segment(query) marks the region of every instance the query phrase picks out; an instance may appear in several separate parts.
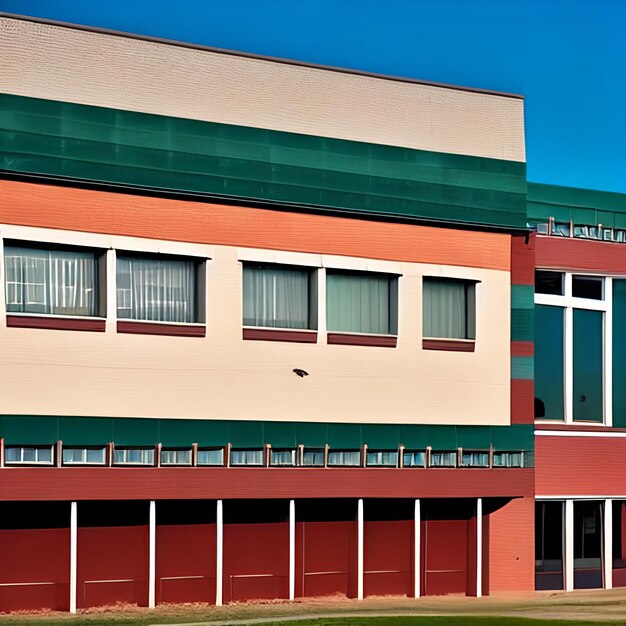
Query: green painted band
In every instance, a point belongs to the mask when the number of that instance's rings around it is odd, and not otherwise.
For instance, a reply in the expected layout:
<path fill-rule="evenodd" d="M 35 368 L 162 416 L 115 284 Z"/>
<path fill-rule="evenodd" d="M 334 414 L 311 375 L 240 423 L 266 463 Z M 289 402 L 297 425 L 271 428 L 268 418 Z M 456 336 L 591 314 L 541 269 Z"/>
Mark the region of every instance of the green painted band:
<path fill-rule="evenodd" d="M 524 309 L 516 309 L 511 309 L 511 341 L 534 341 L 534 308 Z"/>
<path fill-rule="evenodd" d="M 522 357 L 518 356 L 516 357 L 511 357 L 511 379 L 515 380 L 517 379 L 534 380 L 534 357 Z"/>
<path fill-rule="evenodd" d="M 534 285 L 511 285 L 511 309 L 534 309 Z"/>

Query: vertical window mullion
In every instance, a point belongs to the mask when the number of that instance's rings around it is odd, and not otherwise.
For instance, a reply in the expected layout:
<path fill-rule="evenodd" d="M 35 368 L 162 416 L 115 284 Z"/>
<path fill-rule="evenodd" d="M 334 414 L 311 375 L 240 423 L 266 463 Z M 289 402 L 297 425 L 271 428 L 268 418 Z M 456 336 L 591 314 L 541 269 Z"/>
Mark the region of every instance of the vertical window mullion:
<path fill-rule="evenodd" d="M 603 404 L 604 408 L 603 415 L 605 426 L 613 426 L 613 388 L 612 363 L 613 359 L 612 354 L 613 330 L 613 286 L 611 277 L 606 277 L 604 281 L 604 301 L 606 305 L 606 310 L 604 314 L 603 351 L 603 384 L 604 390 Z"/>
<path fill-rule="evenodd" d="M 564 370 L 565 387 L 564 391 L 565 395 L 564 410 L 565 408 L 565 423 L 573 423 L 573 308 L 571 304 L 572 290 L 572 273 L 565 273 L 564 278 L 564 293 L 566 305 L 565 309 L 564 328 L 564 360 L 565 366 Z"/>

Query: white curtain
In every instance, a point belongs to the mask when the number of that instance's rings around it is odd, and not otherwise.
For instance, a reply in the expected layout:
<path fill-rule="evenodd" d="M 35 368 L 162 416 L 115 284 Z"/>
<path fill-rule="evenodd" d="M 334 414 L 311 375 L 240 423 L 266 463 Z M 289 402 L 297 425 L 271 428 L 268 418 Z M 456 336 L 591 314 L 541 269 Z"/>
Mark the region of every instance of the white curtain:
<path fill-rule="evenodd" d="M 196 312 L 196 267 L 192 261 L 167 260 L 130 257 L 117 257 L 117 314 L 119 318 L 151 321 L 184 322 L 188 323 L 197 321 Z"/>
<path fill-rule="evenodd" d="M 431 279 L 424 279 L 423 284 L 423 337 L 463 339 L 468 338 L 467 329 L 467 294 L 466 283 L 462 281 L 450 281 Z"/>
<path fill-rule="evenodd" d="M 263 457 L 264 453 L 263 450 L 231 450 L 231 465 L 263 465 Z"/>
<path fill-rule="evenodd" d="M 352 332 L 382 334 L 390 334 L 390 278 L 385 276 L 335 273 L 328 272 L 327 277 L 327 326 L 329 331 Z"/>
<path fill-rule="evenodd" d="M 93 316 L 97 314 L 97 261 L 94 253 L 34 249 L 8 246 L 5 250 L 5 272 L 7 312 L 22 312 L 48 314 Z"/>
<path fill-rule="evenodd" d="M 244 265 L 243 272 L 243 323 L 247 326 L 253 326 L 287 328 L 309 328 L 309 272 L 305 270 L 267 266 L 252 266 Z"/>

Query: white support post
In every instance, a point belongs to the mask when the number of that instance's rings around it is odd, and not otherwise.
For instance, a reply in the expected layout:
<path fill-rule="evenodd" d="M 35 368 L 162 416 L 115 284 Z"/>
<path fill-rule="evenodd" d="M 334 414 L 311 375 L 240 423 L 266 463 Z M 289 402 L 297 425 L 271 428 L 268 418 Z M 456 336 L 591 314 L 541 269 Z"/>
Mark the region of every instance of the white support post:
<path fill-rule="evenodd" d="M 295 596 L 295 571 L 296 543 L 296 528 L 295 505 L 295 501 L 290 499 L 289 506 L 289 600 L 294 602 Z"/>
<path fill-rule="evenodd" d="M 364 516 L 364 512 L 363 499 L 358 499 L 357 522 L 357 549 L 358 553 L 357 572 L 357 579 L 358 583 L 357 592 L 357 599 L 362 600 L 364 596 Z"/>
<path fill-rule="evenodd" d="M 216 519 L 216 591 L 215 595 L 216 601 L 216 606 L 222 606 L 223 602 L 223 500 L 217 500 Z"/>
<path fill-rule="evenodd" d="M 106 317 L 107 321 L 106 328 L 106 332 L 117 333 L 117 301 L 116 272 L 117 272 L 116 249 L 107 250 L 105 261 L 106 267 L 105 276 L 106 274 Z"/>
<path fill-rule="evenodd" d="M 613 292 L 612 277 L 605 277 L 604 291 L 606 310 L 604 314 L 604 361 L 603 365 L 604 381 L 604 422 L 606 426 L 613 426 L 613 380 L 612 369 L 613 357 L 612 353 L 613 337 L 613 307 L 612 298 Z"/>
<path fill-rule="evenodd" d="M 565 300 L 568 305 L 564 311 L 564 375 L 565 397 L 564 402 L 565 416 L 565 423 L 573 423 L 573 408 L 574 404 L 573 399 L 573 309 L 570 303 L 572 295 L 572 273 L 566 273 L 564 277 L 564 290 Z"/>
<path fill-rule="evenodd" d="M 70 504 L 70 572 L 69 595 L 69 612 L 73 614 L 77 613 L 77 502 L 73 500 Z"/>
<path fill-rule="evenodd" d="M 478 498 L 476 506 L 476 597 L 482 597 L 482 555 L 483 533 L 483 503 L 482 498 Z"/>
<path fill-rule="evenodd" d="M 149 501 L 149 589 L 148 608 L 155 608 L 156 604 L 156 504 L 154 500 Z"/>
<path fill-rule="evenodd" d="M 416 499 L 414 505 L 414 585 L 414 597 L 419 599 L 421 592 L 421 504 L 419 499 Z"/>
<path fill-rule="evenodd" d="M 565 500 L 564 507 L 564 542 L 565 546 L 564 555 L 564 573 L 565 591 L 572 591 L 574 588 L 574 500 Z"/>
<path fill-rule="evenodd" d="M 613 549 L 613 501 L 609 499 L 604 501 L 604 527 L 603 531 L 604 545 L 603 559 L 604 575 L 604 589 L 613 589 Z"/>

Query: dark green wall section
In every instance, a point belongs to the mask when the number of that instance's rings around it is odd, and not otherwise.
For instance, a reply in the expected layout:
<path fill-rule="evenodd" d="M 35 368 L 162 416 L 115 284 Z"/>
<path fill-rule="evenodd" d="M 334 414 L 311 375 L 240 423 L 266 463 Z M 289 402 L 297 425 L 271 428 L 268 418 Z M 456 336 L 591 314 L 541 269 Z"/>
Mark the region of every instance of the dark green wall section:
<path fill-rule="evenodd" d="M 626 428 L 626 280 L 613 279 L 613 341 L 612 345 L 613 373 L 613 425 L 617 427 Z"/>
<path fill-rule="evenodd" d="M 113 440 L 117 446 L 153 446 L 160 443 L 168 447 L 190 447 L 193 442 L 208 447 L 220 447 L 230 443 L 236 448 L 259 448 L 269 443 L 274 448 L 291 448 L 300 444 L 310 447 L 322 447 L 327 443 L 333 448 L 359 449 L 363 443 L 376 450 L 396 450 L 401 443 L 408 449 L 424 449 L 430 445 L 433 449 L 452 450 L 461 447 L 468 449 L 488 449 L 492 443 L 496 450 L 534 450 L 533 425 L 493 426 L 465 426 L 313 423 L 206 420 L 23 416 L 1 416 L 0 421 L 0 435 L 8 445 L 38 445 L 51 444 L 60 439 L 66 445 L 104 445 Z"/>
<path fill-rule="evenodd" d="M 574 309 L 573 314 L 573 420 L 603 422 L 603 313 L 598 311 Z"/>
<path fill-rule="evenodd" d="M 538 305 L 534 308 L 535 322 L 535 379 L 534 383 L 535 397 L 543 403 L 545 412 L 544 419 L 564 420 L 564 308 Z"/>
<path fill-rule="evenodd" d="M 15 96 L 0 94 L 0 170 L 39 174 L 144 187 L 314 206 L 372 214 L 400 216 L 520 228 L 526 225 L 525 163 L 439 153 L 153 115 Z"/>
<path fill-rule="evenodd" d="M 558 222 L 567 222 L 572 221 L 576 224 L 594 226 L 601 224 L 609 228 L 626 229 L 626 194 L 588 190 L 534 183 L 528 183 L 528 217 L 530 222 L 547 222 L 550 216 Z"/>

